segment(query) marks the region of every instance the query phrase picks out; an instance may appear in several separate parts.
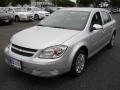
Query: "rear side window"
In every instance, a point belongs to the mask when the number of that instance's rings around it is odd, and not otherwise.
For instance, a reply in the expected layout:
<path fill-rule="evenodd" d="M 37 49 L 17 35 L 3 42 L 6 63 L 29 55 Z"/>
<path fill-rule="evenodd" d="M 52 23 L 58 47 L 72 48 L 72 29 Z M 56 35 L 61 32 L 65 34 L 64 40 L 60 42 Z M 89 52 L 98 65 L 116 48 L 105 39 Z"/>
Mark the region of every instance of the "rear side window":
<path fill-rule="evenodd" d="M 112 20 L 110 14 L 106 12 L 100 12 L 102 13 L 103 23 L 106 24 L 110 22 Z"/>
<path fill-rule="evenodd" d="M 27 8 L 27 11 L 31 11 L 32 9 L 31 8 Z"/>
<path fill-rule="evenodd" d="M 8 8 L 8 12 L 12 12 L 14 11 L 10 8 Z"/>

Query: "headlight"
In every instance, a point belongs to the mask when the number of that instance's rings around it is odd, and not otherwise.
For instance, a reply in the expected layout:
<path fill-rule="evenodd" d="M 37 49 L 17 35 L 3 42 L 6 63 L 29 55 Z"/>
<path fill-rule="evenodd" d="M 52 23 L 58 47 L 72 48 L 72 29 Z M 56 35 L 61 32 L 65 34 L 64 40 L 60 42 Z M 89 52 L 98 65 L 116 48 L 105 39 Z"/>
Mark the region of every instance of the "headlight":
<path fill-rule="evenodd" d="M 20 16 L 22 17 L 26 17 L 26 15 L 21 14 Z"/>
<path fill-rule="evenodd" d="M 55 46 L 49 47 L 41 51 L 39 58 L 49 59 L 53 59 L 58 58 L 63 55 L 67 48 L 67 46 L 63 45 L 57 45 L 59 46 Z"/>
<path fill-rule="evenodd" d="M 40 14 L 41 16 L 45 16 L 45 14 L 41 13 Z"/>

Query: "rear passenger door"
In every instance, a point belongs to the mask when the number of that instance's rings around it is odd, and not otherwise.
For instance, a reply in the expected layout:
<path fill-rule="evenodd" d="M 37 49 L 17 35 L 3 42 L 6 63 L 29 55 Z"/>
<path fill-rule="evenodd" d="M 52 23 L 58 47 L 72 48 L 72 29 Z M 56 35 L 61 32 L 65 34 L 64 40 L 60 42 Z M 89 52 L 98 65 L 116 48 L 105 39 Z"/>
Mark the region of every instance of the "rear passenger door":
<path fill-rule="evenodd" d="M 104 43 L 106 43 L 110 41 L 111 37 L 111 35 L 113 27 L 113 23 L 111 22 L 112 20 L 111 16 L 108 12 L 102 11 L 101 13 L 103 24 L 103 28 L 104 32 L 103 30 L 104 34 L 104 38 L 103 36 L 104 40 Z"/>

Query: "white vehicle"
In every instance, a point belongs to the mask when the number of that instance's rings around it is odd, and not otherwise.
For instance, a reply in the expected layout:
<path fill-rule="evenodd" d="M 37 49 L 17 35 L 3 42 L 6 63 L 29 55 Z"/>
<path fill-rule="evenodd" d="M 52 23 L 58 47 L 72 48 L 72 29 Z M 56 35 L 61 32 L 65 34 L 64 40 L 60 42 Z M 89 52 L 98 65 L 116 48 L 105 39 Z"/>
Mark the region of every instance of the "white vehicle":
<path fill-rule="evenodd" d="M 28 11 L 33 13 L 34 15 L 34 19 L 39 20 L 37 19 L 42 19 L 50 15 L 50 13 L 46 11 L 44 11 L 41 9 L 37 7 L 24 7 L 24 9 Z"/>
<path fill-rule="evenodd" d="M 20 7 L 6 7 L 8 13 L 13 14 L 14 19 L 16 22 L 21 21 L 30 21 L 34 20 L 34 16 L 33 13 L 25 11 L 25 10 Z"/>
<path fill-rule="evenodd" d="M 106 46 L 110 48 L 114 47 L 115 42 L 116 30 L 116 22 L 112 17 L 108 11 L 103 9 L 97 8 L 66 8 L 58 11 L 54 13 L 40 22 L 41 23 L 37 26 L 32 27 L 22 31 L 16 34 L 11 38 L 10 43 L 6 48 L 5 50 L 6 56 L 6 63 L 16 68 L 21 71 L 37 76 L 54 76 L 62 74 L 67 72 L 71 72 L 69 73 L 74 76 L 79 76 L 83 70 L 85 65 L 86 60 L 94 55 Z"/>

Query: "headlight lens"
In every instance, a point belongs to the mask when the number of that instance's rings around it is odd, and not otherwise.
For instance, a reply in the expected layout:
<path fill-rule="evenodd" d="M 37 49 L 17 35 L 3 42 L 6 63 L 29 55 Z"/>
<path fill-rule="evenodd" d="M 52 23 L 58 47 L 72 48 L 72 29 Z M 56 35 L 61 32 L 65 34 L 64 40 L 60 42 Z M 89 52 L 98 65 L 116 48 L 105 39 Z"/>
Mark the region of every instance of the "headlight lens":
<path fill-rule="evenodd" d="M 40 14 L 41 16 L 45 16 L 45 14 L 41 13 Z"/>
<path fill-rule="evenodd" d="M 19 15 L 22 17 L 26 17 L 27 16 L 23 14 Z"/>
<path fill-rule="evenodd" d="M 39 58 L 49 59 L 53 59 L 58 58 L 63 55 L 67 48 L 67 46 L 63 45 L 59 45 L 57 46 L 53 46 L 45 49 L 41 51 Z"/>

